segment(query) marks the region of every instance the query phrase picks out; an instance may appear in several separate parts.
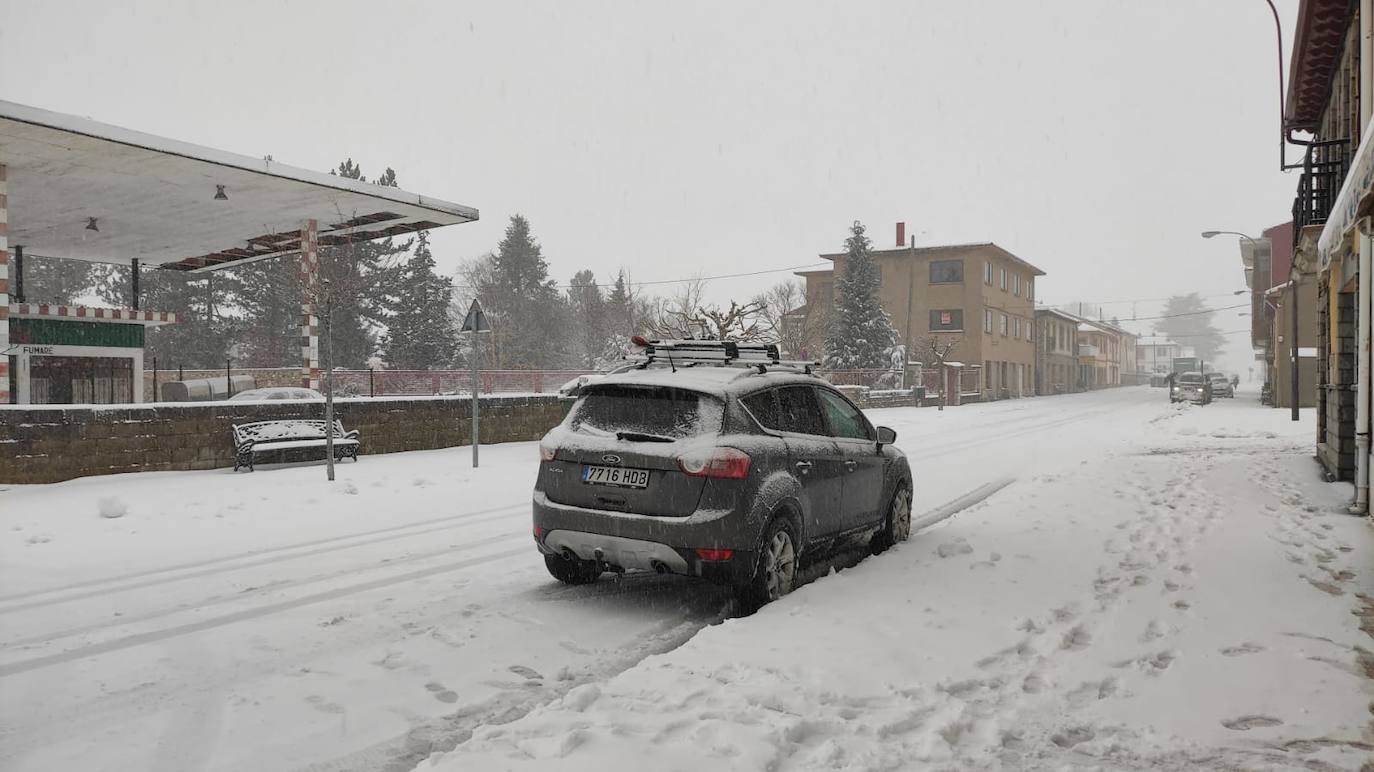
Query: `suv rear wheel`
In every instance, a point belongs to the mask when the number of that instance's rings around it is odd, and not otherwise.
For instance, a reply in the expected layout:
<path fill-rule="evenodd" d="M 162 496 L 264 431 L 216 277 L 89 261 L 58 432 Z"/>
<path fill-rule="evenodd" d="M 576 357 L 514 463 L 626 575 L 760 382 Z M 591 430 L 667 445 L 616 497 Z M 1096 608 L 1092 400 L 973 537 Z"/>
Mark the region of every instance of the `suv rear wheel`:
<path fill-rule="evenodd" d="M 595 561 L 582 560 L 574 558 L 568 558 L 555 554 L 544 555 L 547 570 L 556 579 L 566 584 L 573 585 L 583 585 L 595 582 L 603 572 L 601 566 Z"/>
<path fill-rule="evenodd" d="M 899 486 L 892 499 L 884 527 L 872 536 L 871 547 L 873 554 L 880 554 L 896 544 L 908 540 L 911 530 L 911 516 L 912 490 L 904 484 Z"/>
<path fill-rule="evenodd" d="M 798 561 L 798 552 L 792 524 L 784 517 L 778 517 L 771 521 L 766 530 L 754 575 L 748 583 L 737 588 L 737 597 L 746 611 L 752 611 L 789 593 L 795 583 Z"/>

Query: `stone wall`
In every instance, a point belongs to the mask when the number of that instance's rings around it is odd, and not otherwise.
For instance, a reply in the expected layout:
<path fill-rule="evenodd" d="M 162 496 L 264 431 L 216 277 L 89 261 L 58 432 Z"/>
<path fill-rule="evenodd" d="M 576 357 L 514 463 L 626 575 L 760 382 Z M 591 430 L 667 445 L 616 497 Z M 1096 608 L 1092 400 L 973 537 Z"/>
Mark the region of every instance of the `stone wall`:
<path fill-rule="evenodd" d="M 248 403 L 220 402 L 120 406 L 108 408 L 0 407 L 0 483 L 50 483 L 84 476 L 141 471 L 205 469 L 233 466 L 232 424 L 280 418 L 323 418 L 323 403 Z M 470 397 L 342 398 L 335 403 L 336 415 L 347 430 L 359 430 L 362 455 L 450 447 L 470 444 Z M 480 430 L 483 443 L 536 440 L 561 420 L 564 406 L 552 396 L 483 396 Z M 322 451 L 302 452 L 300 457 L 322 458 Z"/>

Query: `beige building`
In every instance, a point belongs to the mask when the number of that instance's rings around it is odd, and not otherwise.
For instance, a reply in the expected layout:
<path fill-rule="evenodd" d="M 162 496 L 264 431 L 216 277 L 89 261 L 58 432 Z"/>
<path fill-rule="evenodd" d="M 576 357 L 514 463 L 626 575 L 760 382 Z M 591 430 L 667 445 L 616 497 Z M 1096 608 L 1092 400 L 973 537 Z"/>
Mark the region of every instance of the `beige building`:
<path fill-rule="evenodd" d="M 1078 364 L 1078 327 L 1081 318 L 1059 310 L 1046 308 L 1035 311 L 1037 360 L 1036 371 L 1036 393 L 1040 395 L 1050 395 L 1079 391 Z"/>
<path fill-rule="evenodd" d="M 948 246 L 874 248 L 873 255 L 881 276 L 880 302 L 898 332 L 899 341 L 907 346 L 909 360 L 930 364 L 932 343 L 943 349 L 952 344 L 946 359 L 982 367 L 981 395 L 985 400 L 1030 395 L 1034 392 L 1035 343 L 1034 318 L 1035 280 L 1045 272 L 991 242 Z M 844 270 L 845 253 L 821 255 L 834 263 L 834 271 L 811 271 L 799 273 L 806 279 L 808 308 L 833 308 L 835 275 Z M 821 354 L 817 340 L 806 354 L 817 356 Z"/>

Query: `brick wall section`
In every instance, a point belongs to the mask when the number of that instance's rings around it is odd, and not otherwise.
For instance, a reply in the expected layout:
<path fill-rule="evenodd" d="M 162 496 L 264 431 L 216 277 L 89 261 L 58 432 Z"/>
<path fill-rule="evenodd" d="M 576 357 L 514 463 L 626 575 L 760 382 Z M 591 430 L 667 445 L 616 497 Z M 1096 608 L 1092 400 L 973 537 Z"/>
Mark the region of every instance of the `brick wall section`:
<path fill-rule="evenodd" d="M 1353 480 L 1356 466 L 1355 425 L 1355 376 L 1357 353 L 1356 313 L 1353 293 L 1340 293 L 1337 298 L 1336 343 L 1334 361 L 1335 381 L 1325 386 L 1325 439 L 1319 446 L 1319 457 L 1328 472 L 1338 480 Z"/>
<path fill-rule="evenodd" d="M 278 418 L 323 418 L 324 404 L 238 404 L 224 402 L 150 407 L 130 405 L 107 409 L 71 408 L 26 409 L 17 407 L 0 409 L 0 483 L 47 483 L 94 475 L 142 471 L 206 469 L 234 466 L 231 424 Z M 338 399 L 334 410 L 346 429 L 360 430 L 364 455 L 467 445 L 471 436 L 470 398 L 362 399 Z M 482 397 L 481 435 L 484 443 L 537 440 L 562 419 L 562 406 L 555 396 L 503 397 Z M 316 450 L 309 457 L 322 458 L 322 451 Z"/>

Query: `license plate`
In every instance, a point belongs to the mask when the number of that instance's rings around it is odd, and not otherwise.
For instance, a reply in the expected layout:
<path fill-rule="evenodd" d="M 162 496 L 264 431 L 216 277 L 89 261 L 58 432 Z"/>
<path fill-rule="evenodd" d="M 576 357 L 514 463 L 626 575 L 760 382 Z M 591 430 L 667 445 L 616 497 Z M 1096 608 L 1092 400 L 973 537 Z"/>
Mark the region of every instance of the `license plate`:
<path fill-rule="evenodd" d="M 649 480 L 649 470 L 602 466 L 584 465 L 582 475 L 583 483 L 636 488 L 646 488 Z"/>

